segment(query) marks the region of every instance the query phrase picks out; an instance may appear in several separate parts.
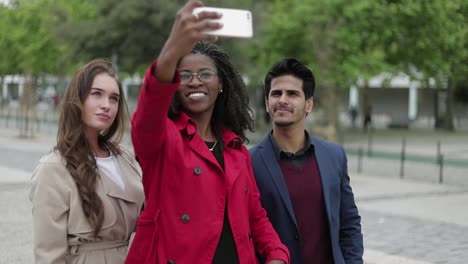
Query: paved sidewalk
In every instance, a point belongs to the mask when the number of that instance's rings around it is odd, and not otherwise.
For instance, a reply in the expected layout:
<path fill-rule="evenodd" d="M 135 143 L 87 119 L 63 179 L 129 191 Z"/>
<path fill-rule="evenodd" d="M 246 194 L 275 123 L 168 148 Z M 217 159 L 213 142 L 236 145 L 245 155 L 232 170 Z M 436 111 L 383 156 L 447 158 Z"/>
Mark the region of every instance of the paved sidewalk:
<path fill-rule="evenodd" d="M 465 207 L 468 202 L 468 187 L 433 184 L 395 178 L 385 178 L 352 174 L 351 182 L 362 218 L 362 222 L 365 246 L 365 257 L 366 263 L 405 263 L 409 264 L 464 263 L 468 257 L 468 212 Z"/>
<path fill-rule="evenodd" d="M 462 207 L 468 203 L 468 193 L 465 189 L 452 186 L 444 186 L 392 179 L 386 179 L 361 175 L 352 175 L 352 184 L 363 220 L 363 231 L 365 239 L 365 263 L 372 264 L 395 264 L 400 263 L 413 264 L 457 263 L 448 259 L 444 262 L 431 262 L 403 252 L 389 252 L 387 248 L 375 243 L 380 240 L 389 240 L 387 235 L 393 231 L 388 229 L 386 221 L 393 221 L 385 215 L 394 215 L 414 219 L 419 219 L 421 226 L 427 221 L 453 224 L 466 227 L 468 223 L 468 213 Z M 13 233 L 9 231 L 3 235 L 0 244 L 2 256 L 10 261 L 4 263 L 28 263 L 32 259 L 30 226 L 31 216 L 27 185 L 31 172 L 12 168 L 0 167 L 0 201 L 0 209 L 7 214 L 0 222 L 1 230 L 7 230 L 14 226 Z M 399 244 L 399 240 L 411 240 L 411 237 L 399 237 L 388 242 Z M 436 202 L 438 196 L 446 194 L 457 194 L 453 196 L 443 196 L 441 202 Z M 374 212 L 385 214 L 383 216 L 373 217 Z M 399 226 L 398 228 L 406 229 L 406 226 Z M 411 252 L 411 248 L 407 247 L 406 251 Z M 6 234 L 12 235 L 7 238 Z M 430 236 L 425 237 L 430 240 Z"/>
<path fill-rule="evenodd" d="M 372 175 L 357 174 L 350 172 L 351 182 L 362 219 L 365 248 L 365 264 L 437 264 L 441 263 L 460 264 L 465 263 L 468 258 L 468 211 L 465 207 L 468 203 L 468 186 L 441 185 L 407 179 L 401 180 L 397 177 L 379 177 Z M 15 131 L 0 130 L 0 197 L 0 210 L 2 214 L 0 221 L 0 249 L 1 263 L 10 263 L 15 264 L 32 263 L 31 207 L 28 197 L 28 180 L 40 156 L 48 152 L 55 142 L 55 137 L 40 135 L 33 140 L 17 139 Z M 15 155 L 21 156 L 24 160 L 15 161 Z"/>
<path fill-rule="evenodd" d="M 24 139 L 19 137 L 19 131 L 16 129 L 10 129 L 0 128 L 0 146 L 7 148 L 13 148 L 16 150 L 28 151 L 39 152 L 47 152 L 51 147 L 55 145 L 56 139 L 56 134 L 36 133 L 33 138 L 28 138 Z"/>
<path fill-rule="evenodd" d="M 356 198 L 359 208 L 389 214 L 398 215 L 458 225 L 468 227 L 468 212 L 467 208 L 468 200 L 468 186 L 454 186 L 417 182 L 416 181 L 354 175 L 352 179 L 352 183 Z"/>
<path fill-rule="evenodd" d="M 29 180 L 31 176 L 31 172 L 29 171 L 13 168 L 2 166 L 0 166 L 0 185 L 14 184 L 18 184 L 27 183 Z"/>

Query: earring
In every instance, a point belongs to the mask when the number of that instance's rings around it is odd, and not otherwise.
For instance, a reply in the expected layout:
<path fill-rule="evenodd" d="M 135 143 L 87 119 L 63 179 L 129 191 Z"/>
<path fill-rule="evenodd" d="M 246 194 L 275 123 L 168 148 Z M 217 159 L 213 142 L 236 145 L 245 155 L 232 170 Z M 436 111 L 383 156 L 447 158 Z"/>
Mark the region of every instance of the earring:
<path fill-rule="evenodd" d="M 219 93 L 222 93 L 223 91 L 223 89 L 221 89 L 220 88 Z"/>

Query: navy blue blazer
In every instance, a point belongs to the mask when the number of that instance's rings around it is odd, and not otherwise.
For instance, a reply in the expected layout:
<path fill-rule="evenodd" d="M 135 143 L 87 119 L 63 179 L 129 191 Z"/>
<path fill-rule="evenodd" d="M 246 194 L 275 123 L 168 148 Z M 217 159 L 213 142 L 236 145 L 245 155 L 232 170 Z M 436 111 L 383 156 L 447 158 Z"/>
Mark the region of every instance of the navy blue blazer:
<path fill-rule="evenodd" d="M 333 256 L 335 264 L 363 264 L 363 237 L 361 231 L 361 219 L 354 198 L 347 169 L 347 158 L 343 148 L 339 145 L 310 136 L 310 142 L 314 145 L 316 159 L 321 178 L 326 211 L 329 225 Z M 297 224 L 286 184 L 272 146 L 268 134 L 261 143 L 249 149 L 252 159 L 252 165 L 259 190 L 261 194 L 261 202 L 266 211 L 271 222 L 283 242 L 289 248 L 291 259 L 291 264 L 309 264 L 303 262 Z"/>

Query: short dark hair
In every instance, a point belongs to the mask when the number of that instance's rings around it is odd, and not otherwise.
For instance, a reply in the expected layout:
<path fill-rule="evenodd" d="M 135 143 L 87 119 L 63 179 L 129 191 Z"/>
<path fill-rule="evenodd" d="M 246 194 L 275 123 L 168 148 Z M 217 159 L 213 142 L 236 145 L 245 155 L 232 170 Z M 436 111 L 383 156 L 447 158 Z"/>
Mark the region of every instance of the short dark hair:
<path fill-rule="evenodd" d="M 292 75 L 302 80 L 303 82 L 303 89 L 306 99 L 308 99 L 314 95 L 315 85 L 315 79 L 313 74 L 311 70 L 306 66 L 294 58 L 284 58 L 272 66 L 272 67 L 266 75 L 264 83 L 265 98 L 266 96 L 267 98 L 271 89 L 271 85 L 272 79 L 284 75 Z"/>

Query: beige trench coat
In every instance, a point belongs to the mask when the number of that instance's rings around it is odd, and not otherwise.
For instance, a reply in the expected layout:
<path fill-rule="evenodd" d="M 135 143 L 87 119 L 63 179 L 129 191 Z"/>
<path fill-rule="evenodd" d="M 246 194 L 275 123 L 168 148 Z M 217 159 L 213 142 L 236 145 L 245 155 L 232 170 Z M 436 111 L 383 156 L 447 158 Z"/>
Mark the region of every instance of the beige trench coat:
<path fill-rule="evenodd" d="M 130 238 L 135 230 L 137 218 L 144 202 L 144 194 L 142 185 L 140 168 L 134 158 L 129 154 L 127 150 L 123 150 L 123 155 L 116 155 L 125 185 L 124 191 L 102 172 L 96 188 L 103 205 L 104 218 L 102 228 L 98 234 L 98 239 L 94 238 L 92 228 L 88 223 L 83 212 L 80 198 L 74 181 L 66 169 L 58 150 L 43 157 L 32 175 L 30 196 L 33 206 L 33 236 L 34 258 L 36 264 L 63 264 L 67 263 L 80 264 L 102 264 L 106 263 L 117 264 L 124 263 Z"/>

